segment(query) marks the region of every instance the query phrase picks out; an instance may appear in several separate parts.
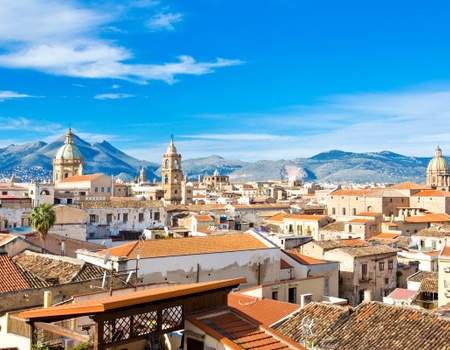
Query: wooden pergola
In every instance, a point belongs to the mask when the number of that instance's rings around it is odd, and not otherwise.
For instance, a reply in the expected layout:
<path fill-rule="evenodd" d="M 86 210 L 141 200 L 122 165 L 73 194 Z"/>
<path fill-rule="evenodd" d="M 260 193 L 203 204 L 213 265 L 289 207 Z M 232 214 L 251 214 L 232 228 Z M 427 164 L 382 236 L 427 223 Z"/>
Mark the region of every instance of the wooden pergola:
<path fill-rule="evenodd" d="M 242 283 L 247 283 L 245 278 L 171 286 L 151 289 L 101 298 L 21 312 L 19 316 L 27 321 L 31 325 L 32 345 L 38 341 L 38 330 L 42 329 L 66 337 L 82 341 L 92 341 L 95 350 L 104 350 L 113 346 L 127 344 L 152 337 L 156 337 L 172 331 L 184 329 L 184 319 L 191 314 L 226 305 L 228 293 Z M 52 323 L 77 318 L 83 316 L 89 316 L 94 322 L 93 339 L 69 329 Z"/>

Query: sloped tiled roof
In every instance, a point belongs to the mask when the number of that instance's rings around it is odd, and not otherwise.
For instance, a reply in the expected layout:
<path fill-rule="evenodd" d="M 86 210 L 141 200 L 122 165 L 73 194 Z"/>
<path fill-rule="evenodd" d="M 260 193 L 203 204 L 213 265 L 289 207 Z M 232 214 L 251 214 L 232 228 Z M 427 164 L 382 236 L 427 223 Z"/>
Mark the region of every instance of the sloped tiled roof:
<path fill-rule="evenodd" d="M 315 341 L 326 338 L 329 334 L 346 320 L 350 314 L 350 310 L 341 306 L 314 302 L 307 305 L 297 313 L 277 327 L 276 330 L 280 333 L 288 337 L 297 342 L 301 342 L 305 334 L 305 326 L 310 323 L 313 334 L 309 339 Z"/>
<path fill-rule="evenodd" d="M 335 240 L 315 241 L 314 244 L 315 244 L 322 248 L 322 249 L 327 250 L 344 247 L 364 247 L 371 246 L 371 244 L 360 239 L 338 239 L 340 240 Z"/>
<path fill-rule="evenodd" d="M 330 195 L 335 196 L 363 196 L 377 191 L 378 190 L 364 189 L 350 190 L 344 189 L 340 189 L 330 193 Z"/>
<path fill-rule="evenodd" d="M 341 221 L 336 221 L 325 225 L 326 226 L 321 227 L 320 230 L 331 231 L 344 231 L 345 229 L 345 222 Z"/>
<path fill-rule="evenodd" d="M 83 181 L 91 181 L 103 175 L 104 174 L 91 174 L 87 175 L 80 175 L 70 176 L 61 180 L 60 183 L 80 182 Z"/>
<path fill-rule="evenodd" d="M 351 220 L 350 219 L 349 223 L 358 224 L 365 224 L 369 223 L 374 222 L 374 221 L 370 219 L 356 218 Z"/>
<path fill-rule="evenodd" d="M 444 257 L 450 257 L 450 246 L 446 246 L 442 249 L 441 256 Z"/>
<path fill-rule="evenodd" d="M 0 255 L 0 293 L 29 289 L 41 288 L 50 286 L 51 284 L 40 278 L 34 274 L 30 271 L 24 268 L 20 265 L 15 263 L 11 258 L 6 255 Z"/>
<path fill-rule="evenodd" d="M 301 322 L 304 317 L 309 317 L 312 321 L 312 330 L 315 343 L 320 349 L 332 344 L 334 349 L 345 350 L 386 350 L 415 350 L 419 349 L 440 350 L 450 350 L 450 344 L 448 335 L 450 330 L 450 319 L 429 311 L 405 306 L 397 306 L 385 304 L 378 302 L 363 302 L 347 317 L 342 318 L 339 322 L 335 322 L 325 332 L 321 331 L 323 324 L 329 324 L 329 318 L 321 309 L 318 313 L 308 312 L 310 305 L 305 306 L 303 317 L 297 317 L 293 323 L 292 318 L 285 322 L 281 327 L 285 327 L 286 322 L 290 327 L 287 332 L 283 332 L 283 328 L 278 327 L 277 330 L 281 333 L 288 336 L 292 333 L 294 341 L 301 341 Z"/>
<path fill-rule="evenodd" d="M 76 240 L 68 237 L 64 237 L 60 235 L 54 234 L 48 234 L 45 243 L 45 249 L 46 251 L 57 255 L 61 254 L 61 246 L 63 239 L 65 243 L 65 255 L 76 259 L 76 250 L 80 249 L 95 250 L 103 249 L 105 247 L 103 245 L 91 243 L 91 242 Z M 39 234 L 35 233 L 35 234 L 26 235 L 26 240 L 40 247 L 44 247 L 44 242 L 40 238 Z"/>
<path fill-rule="evenodd" d="M 420 282 L 428 278 L 434 279 L 438 279 L 438 273 L 436 272 L 427 271 L 423 270 L 421 270 L 416 273 L 408 278 L 408 281 L 416 282 Z"/>
<path fill-rule="evenodd" d="M 266 249 L 270 247 L 250 234 L 231 234 L 226 235 L 203 237 L 174 238 L 168 239 L 158 239 L 142 241 L 138 243 L 138 241 L 107 249 L 99 252 L 101 254 L 105 254 L 109 251 L 112 256 L 124 256 L 132 259 L 136 258 L 140 251 L 140 258 L 146 258 L 170 256 L 181 255 L 192 255 L 199 254 L 216 253 L 232 251 L 239 251 L 261 249 Z"/>
<path fill-rule="evenodd" d="M 0 255 L 0 293 L 22 290 L 26 289 L 30 289 L 31 287 L 18 268 L 16 264 L 12 261 L 10 257 L 6 255 Z"/>
<path fill-rule="evenodd" d="M 206 215 L 196 215 L 195 217 L 197 221 L 211 221 L 213 220 L 210 216 Z"/>
<path fill-rule="evenodd" d="M 429 214 L 413 216 L 405 217 L 404 221 L 407 223 L 418 223 L 425 222 L 423 223 L 432 222 L 450 222 L 450 215 L 443 213 L 441 214 Z"/>
<path fill-rule="evenodd" d="M 415 189 L 413 190 L 420 189 L 430 189 L 430 187 L 426 185 L 423 185 L 417 184 L 413 182 L 405 182 L 392 186 L 388 187 L 391 189 L 406 190 L 410 190 Z"/>
<path fill-rule="evenodd" d="M 279 213 L 275 215 L 266 219 L 266 221 L 273 221 L 282 222 L 284 217 L 285 217 L 289 214 L 285 213 Z"/>
<path fill-rule="evenodd" d="M 377 254 L 395 254 L 400 250 L 393 248 L 392 248 L 386 245 L 372 245 L 374 246 L 360 247 L 344 247 L 336 249 L 338 250 L 349 255 L 353 257 L 360 257 L 369 256 Z"/>
<path fill-rule="evenodd" d="M 388 297 L 397 300 L 405 300 L 411 298 L 413 298 L 417 293 L 417 291 L 416 290 L 412 290 L 401 288 L 396 288 L 395 290 L 388 295 Z"/>
<path fill-rule="evenodd" d="M 446 225 L 444 226 L 434 226 L 429 228 L 423 229 L 418 232 L 414 234 L 414 236 L 435 237 L 441 237 L 450 236 L 450 226 Z"/>
<path fill-rule="evenodd" d="M 381 233 L 377 235 L 376 235 L 370 238 L 373 239 L 394 239 L 400 236 L 400 234 L 396 233 Z"/>
<path fill-rule="evenodd" d="M 310 265 L 323 264 L 328 262 L 320 259 L 316 259 L 299 253 L 299 252 L 292 250 L 286 250 L 285 253 L 289 255 L 289 256 L 302 264 L 306 265 Z"/>
<path fill-rule="evenodd" d="M 292 348 L 299 349 L 304 349 L 302 346 L 280 340 L 281 337 L 276 337 L 268 330 L 254 324 L 244 318 L 229 310 L 225 310 L 209 315 L 205 315 L 194 318 L 188 318 L 189 321 L 193 323 L 204 331 L 218 340 L 225 339 L 241 349 L 246 349 L 248 350 L 255 349 L 279 350 Z"/>
<path fill-rule="evenodd" d="M 248 296 L 240 293 L 230 293 L 228 296 L 228 306 L 250 317 L 260 323 L 266 326 L 269 326 L 277 322 L 300 309 L 300 305 L 280 301 L 266 298 L 260 298 Z"/>
<path fill-rule="evenodd" d="M 83 260 L 66 257 L 35 253 L 35 252 L 26 251 L 13 258 L 14 262 L 46 281 L 48 281 L 54 284 L 64 284 L 76 281 L 89 280 L 103 277 L 103 269 L 85 262 Z"/>
<path fill-rule="evenodd" d="M 422 280 L 419 290 L 419 292 L 434 293 L 438 293 L 438 279 L 436 278 L 426 278 Z"/>
<path fill-rule="evenodd" d="M 410 196 L 413 197 L 450 197 L 450 192 L 446 191 L 429 189 L 430 190 L 423 190 L 419 192 L 412 195 Z"/>
<path fill-rule="evenodd" d="M 306 215 L 296 214 L 292 214 L 287 216 L 283 219 L 288 220 L 306 220 L 315 221 L 319 221 L 327 217 L 324 215 Z"/>

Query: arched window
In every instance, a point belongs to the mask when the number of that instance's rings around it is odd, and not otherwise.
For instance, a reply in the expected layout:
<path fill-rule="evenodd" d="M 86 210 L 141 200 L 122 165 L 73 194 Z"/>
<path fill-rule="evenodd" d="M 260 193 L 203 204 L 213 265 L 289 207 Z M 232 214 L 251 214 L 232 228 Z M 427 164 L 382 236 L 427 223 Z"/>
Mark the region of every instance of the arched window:
<path fill-rule="evenodd" d="M 352 225 L 349 225 L 348 228 L 348 232 L 351 233 L 352 231 Z"/>
<path fill-rule="evenodd" d="M 169 167 L 169 160 L 167 159 L 166 158 L 164 167 L 167 168 Z"/>
<path fill-rule="evenodd" d="M 169 180 L 168 175 L 166 175 L 164 180 L 165 184 L 168 184 Z"/>
<path fill-rule="evenodd" d="M 178 169 L 179 165 L 179 163 L 177 159 L 175 159 L 174 162 L 174 169 Z"/>

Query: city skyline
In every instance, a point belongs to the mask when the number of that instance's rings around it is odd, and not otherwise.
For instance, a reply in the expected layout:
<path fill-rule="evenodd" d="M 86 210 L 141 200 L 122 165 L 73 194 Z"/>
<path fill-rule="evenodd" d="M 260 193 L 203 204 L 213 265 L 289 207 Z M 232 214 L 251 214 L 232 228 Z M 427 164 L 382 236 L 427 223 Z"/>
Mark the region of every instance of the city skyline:
<path fill-rule="evenodd" d="M 375 152 L 387 150 L 406 155 L 431 157 L 439 143 L 445 157 L 450 151 L 449 135 L 446 131 L 450 126 L 450 77 L 447 15 L 450 5 L 443 1 L 396 3 L 381 1 L 375 4 L 352 1 L 303 1 L 266 0 L 257 4 L 234 1 L 173 1 L 135 0 L 124 4 L 118 1 L 23 0 L 4 4 L 0 10 L 0 147 L 40 140 L 51 142 L 60 137 L 71 127 L 75 134 L 90 142 L 105 140 L 135 158 L 158 163 L 172 136 L 183 158 L 194 158 L 216 154 L 231 159 L 249 160 L 303 158 L 334 149 L 352 152 Z"/>

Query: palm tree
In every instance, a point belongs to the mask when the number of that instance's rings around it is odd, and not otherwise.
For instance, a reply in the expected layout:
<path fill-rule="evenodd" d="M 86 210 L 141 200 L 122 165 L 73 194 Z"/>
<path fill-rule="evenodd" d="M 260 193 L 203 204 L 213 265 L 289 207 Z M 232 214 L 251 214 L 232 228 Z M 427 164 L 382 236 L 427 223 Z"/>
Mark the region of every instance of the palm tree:
<path fill-rule="evenodd" d="M 43 242 L 43 247 L 45 251 L 45 240 L 47 236 L 48 232 L 54 224 L 56 220 L 56 216 L 50 204 L 41 204 L 37 207 L 34 207 L 30 217 L 31 221 L 31 225 L 34 230 L 38 231 L 40 237 Z"/>

